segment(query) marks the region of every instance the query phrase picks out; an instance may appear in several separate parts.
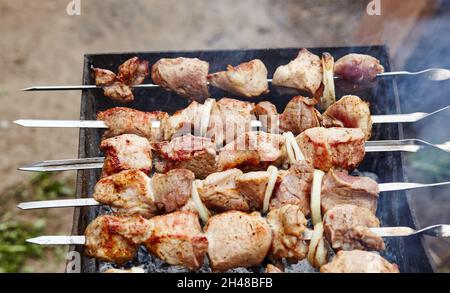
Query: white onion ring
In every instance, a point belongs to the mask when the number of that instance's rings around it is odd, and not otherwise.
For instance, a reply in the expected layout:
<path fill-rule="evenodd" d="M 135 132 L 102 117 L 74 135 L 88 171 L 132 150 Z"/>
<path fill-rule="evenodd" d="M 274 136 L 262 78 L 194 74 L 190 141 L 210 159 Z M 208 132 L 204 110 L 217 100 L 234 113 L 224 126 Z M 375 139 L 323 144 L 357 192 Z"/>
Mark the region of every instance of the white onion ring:
<path fill-rule="evenodd" d="M 264 198 L 263 205 L 262 213 L 266 213 L 268 209 L 271 197 L 277 178 L 278 174 L 278 170 L 277 168 L 273 166 L 269 166 L 267 170 L 268 174 L 269 174 L 269 178 L 265 192 Z"/>
<path fill-rule="evenodd" d="M 311 206 L 311 219 L 313 224 L 316 225 L 316 224 L 321 222 L 322 221 L 321 210 L 321 193 L 322 179 L 325 174 L 323 171 L 315 169 L 314 171 L 311 192 L 310 204 Z"/>
<path fill-rule="evenodd" d="M 203 223 L 207 222 L 210 216 L 209 210 L 206 207 L 201 200 L 198 192 L 197 187 L 196 180 L 192 182 L 192 186 L 191 197 L 195 205 L 195 207 Z"/>
<path fill-rule="evenodd" d="M 325 241 L 323 237 L 321 237 L 317 246 L 314 258 L 314 262 L 313 266 L 318 268 L 327 263 L 328 251 L 325 245 Z"/>
<path fill-rule="evenodd" d="M 210 118 L 213 104 L 216 101 L 212 99 L 207 99 L 204 104 L 203 106 L 201 118 L 200 135 L 201 136 L 203 137 L 207 135 L 206 134 L 208 129 L 209 123 Z"/>
<path fill-rule="evenodd" d="M 292 132 L 287 132 L 286 136 L 287 136 L 290 141 L 290 144 L 292 149 L 294 153 L 295 160 L 298 161 L 304 160 L 304 156 Z"/>
<path fill-rule="evenodd" d="M 323 83 L 324 87 L 323 94 L 320 104 L 321 107 L 325 110 L 336 101 L 335 89 L 334 78 L 334 58 L 328 53 L 323 53 L 321 60 L 323 71 Z"/>
<path fill-rule="evenodd" d="M 311 265 L 314 266 L 314 262 L 317 248 L 321 239 L 322 239 L 323 235 L 323 231 L 324 231 L 322 222 L 320 222 L 315 225 L 314 226 L 314 230 L 313 230 L 309 246 L 308 255 L 307 253 L 307 258 Z"/>

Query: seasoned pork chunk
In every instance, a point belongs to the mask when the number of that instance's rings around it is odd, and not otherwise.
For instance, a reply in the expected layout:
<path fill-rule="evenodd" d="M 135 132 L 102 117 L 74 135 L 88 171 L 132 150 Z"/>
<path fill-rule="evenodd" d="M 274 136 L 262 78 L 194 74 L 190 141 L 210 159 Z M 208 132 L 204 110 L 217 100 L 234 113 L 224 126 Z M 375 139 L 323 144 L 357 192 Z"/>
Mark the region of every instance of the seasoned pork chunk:
<path fill-rule="evenodd" d="M 335 257 L 330 263 L 326 264 L 320 268 L 320 273 L 399 273 L 399 269 L 396 264 L 392 264 L 375 252 L 370 252 L 358 250 L 354 250 L 350 251 L 339 251 Z"/>
<path fill-rule="evenodd" d="M 300 134 L 305 130 L 311 128 L 320 126 L 318 117 L 320 117 L 320 113 L 313 106 L 318 102 L 313 99 L 309 99 L 302 96 L 296 96 L 288 103 L 284 111 L 280 116 L 280 129 L 286 132 L 289 131 L 296 135 Z"/>
<path fill-rule="evenodd" d="M 225 170 L 233 168 L 238 168 L 245 171 L 262 170 L 266 170 L 269 165 L 279 166 L 285 163 L 287 159 L 285 141 L 283 136 L 276 134 L 271 134 L 259 131 L 257 132 L 247 132 L 242 134 L 234 141 L 224 146 L 220 151 L 218 158 L 218 164 L 219 170 Z"/>
<path fill-rule="evenodd" d="M 268 92 L 267 70 L 263 62 L 257 58 L 248 62 L 243 63 L 235 67 L 228 65 L 227 70 L 211 74 L 207 77 L 211 85 L 222 89 L 233 94 L 250 98 L 259 96 Z"/>
<path fill-rule="evenodd" d="M 156 170 L 160 173 L 164 173 L 175 168 L 182 168 L 190 170 L 195 174 L 197 178 L 204 178 L 210 174 L 217 171 L 216 160 L 216 148 L 214 143 L 210 139 L 188 135 L 173 138 L 170 142 L 159 142 L 152 144 L 153 149 L 158 161 L 155 165 Z"/>
<path fill-rule="evenodd" d="M 203 101 L 209 97 L 207 82 L 207 77 L 209 69 L 209 63 L 195 58 L 186 58 L 180 57 L 178 58 L 169 59 L 165 58 L 161 59 L 153 65 L 151 74 L 153 82 L 165 88 L 165 89 L 175 91 L 178 95 L 198 101 Z"/>
<path fill-rule="evenodd" d="M 208 209 L 218 212 L 222 212 L 231 210 L 250 211 L 249 206 L 246 200 L 237 187 L 236 181 L 243 173 L 240 169 L 232 169 L 221 172 L 213 173 L 205 178 L 198 189 L 199 194 L 202 201 Z"/>
<path fill-rule="evenodd" d="M 285 259 L 296 262 L 305 258 L 308 252 L 308 244 L 302 238 L 303 232 L 307 230 L 307 221 L 299 206 L 289 204 L 276 209 L 272 209 L 267 216 L 267 220 L 272 230 L 272 242 L 269 256 L 272 260 Z"/>
<path fill-rule="evenodd" d="M 276 86 L 281 86 L 291 88 L 293 88 L 302 92 L 308 93 L 314 96 L 321 86 L 322 80 L 322 67 L 320 58 L 316 55 L 313 54 L 306 49 L 301 49 L 297 57 L 286 65 L 279 66 L 276 70 L 273 76 L 272 84 Z"/>
<path fill-rule="evenodd" d="M 154 174 L 151 180 L 152 185 L 155 196 L 155 202 L 158 209 L 161 213 L 169 213 L 180 209 L 187 203 L 191 196 L 192 184 L 195 178 L 194 173 L 186 169 L 175 169 L 163 174 Z"/>
<path fill-rule="evenodd" d="M 324 177 L 322 181 L 321 196 L 321 204 L 322 212 L 325 213 L 336 205 L 345 204 L 350 204 L 366 208 L 374 214 L 376 212 L 379 189 L 377 183 L 368 177 L 352 176 L 348 175 L 346 172 L 330 170 Z"/>
<path fill-rule="evenodd" d="M 279 116 L 277 110 L 276 106 L 270 102 L 266 101 L 262 101 L 257 104 L 253 110 L 253 114 L 255 114 L 262 125 L 262 130 L 269 133 L 277 133 L 279 128 L 278 125 Z"/>
<path fill-rule="evenodd" d="M 222 123 L 222 127 L 224 135 L 225 143 L 233 142 L 237 137 L 246 132 L 251 130 L 251 121 L 255 118 L 252 112 L 255 105 L 251 103 L 234 99 L 227 98 L 223 98 L 217 102 L 217 105 L 219 110 Z"/>
<path fill-rule="evenodd" d="M 369 108 L 369 104 L 358 97 L 352 95 L 348 95 L 343 97 L 327 109 L 323 115 L 323 119 L 322 123 L 324 127 L 334 127 L 359 128 L 364 132 L 366 141 L 370 138 L 372 129 L 372 120 Z"/>
<path fill-rule="evenodd" d="M 208 253 L 211 267 L 213 271 L 225 271 L 232 268 L 243 267 L 248 267 L 259 264 L 262 262 L 269 250 L 271 243 L 271 230 L 265 219 L 257 212 L 249 214 L 237 211 L 231 211 L 216 215 L 210 218 L 204 229 L 209 242 Z"/>
<path fill-rule="evenodd" d="M 326 172 L 333 167 L 339 169 L 351 170 L 357 167 L 363 159 L 365 154 L 365 135 L 360 129 L 354 128 L 327 128 L 317 127 L 306 130 L 295 138 L 298 143 L 304 156 L 313 162 L 314 167 Z"/>
<path fill-rule="evenodd" d="M 105 153 L 105 157 L 103 169 L 103 176 L 108 176 L 124 170 L 137 169 L 147 174 L 149 174 L 152 168 L 152 153 L 150 145 L 147 139 L 133 134 L 124 134 L 119 136 L 113 137 L 102 141 L 100 145 L 100 150 Z"/>
<path fill-rule="evenodd" d="M 104 215 L 96 218 L 88 225 L 85 231 L 86 242 L 84 248 L 85 254 L 89 257 L 94 257 L 100 260 L 121 264 L 133 258 L 137 251 L 140 244 L 149 237 L 152 232 L 152 227 L 148 221 L 141 217 L 120 217 Z"/>
<path fill-rule="evenodd" d="M 263 206 L 264 199 L 265 193 L 269 179 L 269 173 L 266 171 L 255 171 L 251 172 L 245 173 L 236 178 L 236 185 L 241 195 L 244 197 L 248 204 L 250 210 L 254 211 L 258 211 L 262 210 Z"/>
<path fill-rule="evenodd" d="M 284 271 L 273 265 L 271 264 L 269 264 L 266 266 L 265 273 L 284 273 Z"/>
<path fill-rule="evenodd" d="M 135 134 L 146 138 L 152 142 L 164 140 L 163 133 L 164 126 L 169 116 L 166 112 L 144 112 L 129 108 L 121 107 L 115 107 L 99 113 L 97 115 L 97 120 L 104 121 L 108 128 L 103 136 L 104 139 L 125 134 Z M 159 121 L 161 126 L 162 127 L 152 127 L 152 121 Z"/>
<path fill-rule="evenodd" d="M 157 256 L 171 265 L 181 265 L 186 267 L 193 271 L 197 270 L 202 266 L 208 247 L 208 241 L 202 231 L 197 214 L 189 211 L 179 211 L 165 215 L 154 217 L 148 221 L 154 226 L 153 232 L 149 238 L 144 243 L 149 252 Z"/>
<path fill-rule="evenodd" d="M 346 80 L 356 83 L 363 84 L 368 83 L 376 79 L 376 74 L 384 72 L 384 67 L 381 65 L 379 60 L 371 56 L 362 54 L 356 54 L 352 53 L 344 56 L 336 61 L 334 68 L 335 76 L 339 77 Z"/>
<path fill-rule="evenodd" d="M 134 58 L 129 59 L 119 66 L 118 79 L 130 86 L 134 85 L 141 84 L 149 74 L 149 61 L 142 60 L 137 57 L 132 57 Z"/>
<path fill-rule="evenodd" d="M 333 249 L 338 250 L 351 250 L 355 249 L 366 250 L 383 250 L 385 247 L 384 243 L 381 237 L 371 232 L 369 228 L 376 227 L 380 225 L 379 221 L 371 211 L 363 207 L 347 204 L 338 205 L 328 210 L 324 217 L 324 234 Z"/>
<path fill-rule="evenodd" d="M 287 204 L 298 206 L 302 213 L 307 216 L 310 214 L 310 193 L 314 169 L 313 165 L 309 161 L 303 160 L 297 162 L 289 168 L 287 174 L 283 176 L 279 185 L 275 190 L 275 194 L 270 203 L 270 209 L 274 209 L 279 208 Z"/>
<path fill-rule="evenodd" d="M 93 196 L 95 200 L 107 205 L 111 206 L 115 213 L 122 216 L 125 215 L 129 216 L 138 215 L 149 218 L 157 214 L 154 195 L 152 191 L 151 180 L 146 174 L 138 170 L 125 170 L 118 173 L 101 179 L 96 183 Z"/>

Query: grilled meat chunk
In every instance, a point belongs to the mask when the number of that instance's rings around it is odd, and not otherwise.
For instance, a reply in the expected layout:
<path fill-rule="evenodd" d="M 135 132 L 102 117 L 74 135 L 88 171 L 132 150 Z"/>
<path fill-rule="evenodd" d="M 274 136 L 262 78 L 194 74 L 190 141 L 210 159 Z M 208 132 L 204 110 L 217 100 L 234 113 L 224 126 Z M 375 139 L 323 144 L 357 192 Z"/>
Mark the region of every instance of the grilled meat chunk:
<path fill-rule="evenodd" d="M 285 141 L 283 136 L 276 134 L 271 134 L 259 131 L 255 132 L 247 132 L 242 134 L 234 141 L 224 146 L 220 151 L 218 158 L 218 166 L 219 170 L 225 170 L 233 168 L 238 168 L 245 171 L 266 170 L 269 165 L 279 166 L 285 163 L 287 159 Z"/>
<path fill-rule="evenodd" d="M 365 154 L 365 135 L 360 129 L 354 128 L 327 128 L 317 127 L 306 130 L 295 138 L 298 143 L 304 156 L 313 162 L 314 167 L 326 172 L 333 167 L 339 169 L 351 170 L 357 167 L 363 159 Z"/>
<path fill-rule="evenodd" d="M 181 265 L 186 267 L 193 271 L 197 270 L 202 266 L 205 255 L 208 249 L 208 241 L 202 231 L 197 214 L 189 211 L 178 211 L 167 215 L 157 216 L 149 220 L 154 228 L 152 234 L 144 243 L 149 252 L 157 256 L 171 265 Z"/>
<path fill-rule="evenodd" d="M 110 268 L 104 271 L 103 273 L 138 273 L 145 273 L 145 272 L 144 268 L 139 266 L 140 267 L 132 267 L 129 269 L 122 269 Z"/>
<path fill-rule="evenodd" d="M 165 112 L 161 112 L 157 111 L 153 112 L 144 112 L 129 108 L 121 107 L 115 107 L 99 113 L 97 115 L 97 120 L 104 121 L 108 128 L 103 136 L 104 139 L 125 134 L 135 134 L 146 138 L 152 142 L 161 141 L 164 139 L 163 134 L 163 130 L 169 115 Z M 159 121 L 161 126 L 157 128 L 152 127 L 152 121 Z"/>
<path fill-rule="evenodd" d="M 262 124 L 262 128 L 265 132 L 272 133 L 276 133 L 278 130 L 278 121 L 279 117 L 276 106 L 270 102 L 266 101 L 262 101 L 262 102 L 257 103 L 253 110 L 252 113 L 256 115 L 261 123 Z"/>
<path fill-rule="evenodd" d="M 263 206 L 264 199 L 265 193 L 269 179 L 269 173 L 265 171 L 255 171 L 251 172 L 245 173 L 236 178 L 236 185 L 240 193 L 245 199 L 248 204 L 250 210 L 254 211 L 258 211 L 262 210 Z"/>
<path fill-rule="evenodd" d="M 232 268 L 241 267 L 249 267 L 261 263 L 269 250 L 271 243 L 271 230 L 265 219 L 261 217 L 260 213 L 256 212 L 248 214 L 238 211 L 229 211 L 211 217 L 204 229 L 209 242 L 208 253 L 211 267 L 213 271 L 225 271 Z"/>
<path fill-rule="evenodd" d="M 116 80 L 110 84 L 102 86 L 103 90 L 105 96 L 110 98 L 116 101 L 124 103 L 132 102 L 134 100 L 134 96 L 130 87 L 122 82 Z"/>
<path fill-rule="evenodd" d="M 335 76 L 339 77 L 345 80 L 350 81 L 354 83 L 363 84 L 370 83 L 376 79 L 377 74 L 384 72 L 384 67 L 381 65 L 379 60 L 371 56 L 362 54 L 356 54 L 352 53 L 344 56 L 336 61 L 334 68 Z"/>
<path fill-rule="evenodd" d="M 345 204 L 350 204 L 366 208 L 374 214 L 376 212 L 379 189 L 377 183 L 368 177 L 350 176 L 345 172 L 337 171 L 331 169 L 324 177 L 322 181 L 321 196 L 321 204 L 322 212 L 325 213 L 336 205 Z"/>
<path fill-rule="evenodd" d="M 84 248 L 85 254 L 89 257 L 94 257 L 101 260 L 109 262 L 114 262 L 120 264 L 132 259 L 136 253 L 140 244 L 149 237 L 152 232 L 152 227 L 148 221 L 141 217 L 119 217 L 107 215 L 103 215 L 96 218 L 88 225 L 85 231 L 86 242 Z"/>
<path fill-rule="evenodd" d="M 313 177 L 314 167 L 308 160 L 303 160 L 297 162 L 289 168 L 287 174 L 283 176 L 279 185 L 275 190 L 275 194 L 270 203 L 270 209 L 276 209 L 288 204 L 298 206 L 303 214 L 307 216 L 310 214 L 310 194 Z"/>
<path fill-rule="evenodd" d="M 251 121 L 255 118 L 252 112 L 254 108 L 254 104 L 247 102 L 234 99 L 227 98 L 223 98 L 217 102 L 217 105 L 219 110 L 222 123 L 222 127 L 224 135 L 225 143 L 228 143 L 233 141 L 239 136 L 247 131 L 251 130 Z"/>
<path fill-rule="evenodd" d="M 238 169 L 231 169 L 222 172 L 214 173 L 206 177 L 202 182 L 198 190 L 201 199 L 208 209 L 218 212 L 222 212 L 232 210 L 237 210 L 246 212 L 250 210 L 248 203 L 237 187 L 236 180 L 239 177 L 244 173 Z"/>
<path fill-rule="evenodd" d="M 149 61 L 142 60 L 137 57 L 132 57 L 134 58 L 129 59 L 119 66 L 118 79 L 125 83 L 127 85 L 131 86 L 141 84 L 149 74 Z"/>
<path fill-rule="evenodd" d="M 284 271 L 273 265 L 271 264 L 269 264 L 266 266 L 265 273 L 284 273 Z"/>
<path fill-rule="evenodd" d="M 272 260 L 285 259 L 296 262 L 305 258 L 308 252 L 308 244 L 302 238 L 303 233 L 307 228 L 307 221 L 299 206 L 287 204 L 281 207 L 282 208 L 272 209 L 267 216 L 267 220 L 272 230 L 272 242 L 269 256 Z"/>
<path fill-rule="evenodd" d="M 316 127 L 320 126 L 318 117 L 320 117 L 320 113 L 313 106 L 318 102 L 313 99 L 309 99 L 302 96 L 297 96 L 290 100 L 282 114 L 280 114 L 280 129 L 284 131 L 291 131 L 294 135 L 298 135 L 307 129 Z"/>
<path fill-rule="evenodd" d="M 338 205 L 328 210 L 324 217 L 324 234 L 333 249 L 338 250 L 351 250 L 355 249 L 366 250 L 383 250 L 385 247 L 384 243 L 381 237 L 371 232 L 369 228 L 376 227 L 380 225 L 379 221 L 371 211 L 363 207 L 347 204 Z"/>
<path fill-rule="evenodd" d="M 217 171 L 216 162 L 216 148 L 214 143 L 210 139 L 189 135 L 184 135 L 173 139 L 169 142 L 166 141 L 162 142 L 153 143 L 152 146 L 154 153 L 159 161 L 155 163 L 155 168 L 160 174 L 176 168 L 182 168 L 190 170 L 195 174 L 197 178 L 204 178 L 208 175 Z"/>
<path fill-rule="evenodd" d="M 325 112 L 322 117 L 323 118 L 322 123 L 324 127 L 335 127 L 358 128 L 364 132 L 366 141 L 370 138 L 372 129 L 372 120 L 369 108 L 369 104 L 358 97 L 352 95 L 348 95 L 343 97 L 335 103 L 330 106 Z"/>
<path fill-rule="evenodd" d="M 191 196 L 192 184 L 195 178 L 194 173 L 186 169 L 175 169 L 163 174 L 154 174 L 151 180 L 155 197 L 155 202 L 159 211 L 163 213 L 169 213 L 180 209 L 186 205 Z"/>
<path fill-rule="evenodd" d="M 226 71 L 222 71 L 208 75 L 207 77 L 211 85 L 222 89 L 233 94 L 250 98 L 259 96 L 268 92 L 267 69 L 262 61 L 258 59 L 255 59 L 248 62 L 243 63 L 235 67 L 228 65 Z"/>
<path fill-rule="evenodd" d="M 320 270 L 321 273 L 399 273 L 399 269 L 396 264 L 392 264 L 375 252 L 370 252 L 358 250 L 353 250 L 351 251 L 339 251 L 331 262 L 321 267 Z"/>
<path fill-rule="evenodd" d="M 96 183 L 93 196 L 95 200 L 107 205 L 111 206 L 116 214 L 122 216 L 129 216 L 138 215 L 149 218 L 157 214 L 155 203 L 155 198 L 153 192 L 150 178 L 144 173 L 138 170 L 125 170 L 118 173 L 101 179 Z"/>
<path fill-rule="evenodd" d="M 209 69 L 209 63 L 195 58 L 186 58 L 181 57 L 169 59 L 165 58 L 161 59 L 153 65 L 151 74 L 153 82 L 163 87 L 168 90 L 172 90 L 181 96 L 189 98 L 200 102 L 205 100 L 209 95 L 207 84 L 207 77 Z"/>
<path fill-rule="evenodd" d="M 313 54 L 306 49 L 301 49 L 297 57 L 286 65 L 279 66 L 276 70 L 273 76 L 272 84 L 276 86 L 281 86 L 295 89 L 302 92 L 308 93 L 314 96 L 319 89 L 322 83 L 322 70 L 321 61 L 318 56 Z"/>
<path fill-rule="evenodd" d="M 147 174 L 149 174 L 152 168 L 152 153 L 150 145 L 147 139 L 133 134 L 124 134 L 119 136 L 113 137 L 102 141 L 99 149 L 105 153 L 105 157 L 103 169 L 103 177 L 117 173 L 124 170 L 137 169 Z"/>

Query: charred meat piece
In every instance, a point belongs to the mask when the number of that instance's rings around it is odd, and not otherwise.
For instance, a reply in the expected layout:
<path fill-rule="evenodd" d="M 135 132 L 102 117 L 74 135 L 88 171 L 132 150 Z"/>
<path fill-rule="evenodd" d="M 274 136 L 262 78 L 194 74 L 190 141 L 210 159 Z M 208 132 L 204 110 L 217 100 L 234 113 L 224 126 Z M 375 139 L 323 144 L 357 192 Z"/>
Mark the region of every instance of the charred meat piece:
<path fill-rule="evenodd" d="M 251 121 L 255 118 L 252 112 L 255 105 L 251 103 L 234 99 L 227 98 L 223 98 L 217 102 L 219 112 L 222 123 L 222 128 L 224 135 L 225 143 L 231 142 L 235 140 L 238 136 L 250 130 L 251 130 Z"/>
<path fill-rule="evenodd" d="M 329 128 L 317 127 L 306 130 L 295 138 L 298 143 L 304 156 L 308 159 L 312 161 L 315 168 L 326 172 L 331 168 L 351 170 L 357 167 L 363 160 L 365 153 L 365 136 L 361 129 L 353 128 Z"/>
<path fill-rule="evenodd" d="M 258 211 L 262 210 L 263 206 L 264 199 L 265 193 L 269 179 L 269 173 L 265 171 L 255 171 L 251 172 L 245 173 L 236 178 L 236 185 L 241 195 L 244 197 L 248 204 L 250 210 L 254 211 Z"/>
<path fill-rule="evenodd" d="M 158 209 L 161 213 L 169 213 L 180 209 L 187 203 L 191 196 L 192 184 L 195 178 L 194 173 L 186 169 L 175 169 L 163 174 L 154 174 L 151 180 L 152 185 L 155 196 L 155 202 Z"/>
<path fill-rule="evenodd" d="M 137 169 L 147 174 L 149 174 L 152 168 L 152 153 L 150 145 L 147 139 L 133 134 L 124 134 L 119 136 L 113 137 L 102 141 L 100 145 L 100 150 L 105 153 L 105 157 L 103 169 L 103 176 L 109 176 L 124 170 Z"/>
<path fill-rule="evenodd" d="M 188 58 L 178 57 L 180 58 L 167 59 L 165 58 L 161 59 L 153 65 L 151 74 L 153 82 L 165 88 L 165 89 L 174 91 L 179 95 L 185 97 L 201 102 L 209 97 L 207 82 L 207 77 L 209 69 L 209 63 L 195 58 Z"/>
<path fill-rule="evenodd" d="M 310 213 L 310 194 L 313 177 L 314 168 L 312 164 L 305 160 L 297 162 L 289 168 L 287 174 L 283 176 L 279 185 L 270 203 L 270 209 L 274 209 L 279 208 L 287 204 L 298 206 L 304 215 L 308 216 Z"/>
<path fill-rule="evenodd" d="M 338 205 L 328 210 L 324 217 L 324 234 L 333 249 L 338 250 L 351 250 L 355 249 L 366 250 L 383 250 L 385 247 L 384 243 L 381 237 L 371 232 L 369 228 L 374 227 L 379 227 L 379 221 L 371 211 L 363 207 L 347 204 Z"/>
<path fill-rule="evenodd" d="M 321 267 L 320 270 L 321 273 L 399 273 L 399 269 L 396 264 L 392 264 L 375 252 L 370 252 L 358 250 L 353 250 L 351 251 L 339 251 L 331 262 Z"/>
<path fill-rule="evenodd" d="M 196 213 L 185 211 L 178 211 L 167 215 L 157 216 L 149 220 L 153 227 L 153 233 L 144 243 L 148 251 L 160 258 L 169 264 L 174 265 L 181 265 L 186 267 L 193 271 L 197 270 L 202 266 L 205 255 L 208 249 L 208 241 L 202 231 L 198 217 Z"/>
<path fill-rule="evenodd" d="M 210 139 L 189 135 L 184 135 L 173 139 L 169 142 L 165 141 L 151 144 L 158 161 L 154 164 L 156 169 L 159 173 L 165 173 L 176 168 L 182 168 L 190 170 L 195 174 L 197 178 L 204 178 L 210 174 L 217 171 L 216 162 L 216 148 L 214 143 Z"/>
<path fill-rule="evenodd" d="M 345 204 L 350 204 L 366 208 L 374 214 L 376 212 L 379 189 L 377 183 L 368 177 L 352 176 L 348 175 L 346 172 L 330 170 L 324 177 L 322 181 L 321 196 L 321 204 L 322 212 L 325 213 L 336 205 Z"/>
<path fill-rule="evenodd" d="M 212 270 L 221 272 L 232 268 L 243 267 L 248 267 L 259 264 L 262 262 L 269 250 L 271 243 L 271 230 L 265 219 L 257 211 L 250 214 L 237 211 L 231 211 L 216 215 L 210 218 L 204 229 L 209 243 L 208 254 Z"/>
<path fill-rule="evenodd" d="M 120 81 L 114 81 L 113 83 L 106 85 L 103 86 L 104 95 L 110 98 L 119 102 L 126 103 L 130 102 L 134 100 L 134 96 L 129 86 L 125 84 Z"/>
<path fill-rule="evenodd" d="M 379 60 L 371 56 L 362 54 L 356 54 L 352 53 L 344 56 L 336 61 L 334 68 L 335 76 L 339 77 L 345 80 L 350 81 L 354 83 L 363 84 L 369 83 L 375 80 L 378 74 L 384 72 L 384 67 L 381 65 Z"/>
<path fill-rule="evenodd" d="M 282 114 L 280 114 L 280 129 L 284 131 L 291 131 L 294 135 L 298 135 L 307 129 L 320 126 L 318 117 L 320 117 L 320 113 L 313 106 L 318 102 L 313 99 L 309 99 L 302 96 L 297 96 L 290 100 Z"/>
<path fill-rule="evenodd" d="M 267 220 L 272 230 L 272 242 L 269 257 L 273 260 L 285 259 L 287 260 L 296 262 L 305 258 L 308 252 L 308 244 L 302 238 L 303 233 L 307 228 L 307 221 L 299 206 L 289 204 L 276 209 L 272 209 L 267 216 Z"/>
<path fill-rule="evenodd" d="M 154 195 L 152 191 L 151 180 L 146 174 L 138 170 L 126 170 L 116 174 L 100 179 L 95 186 L 93 195 L 94 199 L 104 204 L 110 205 L 117 215 L 126 216 L 140 215 L 146 218 L 150 218 L 157 214 Z"/>
<path fill-rule="evenodd" d="M 247 132 L 242 134 L 234 141 L 226 145 L 220 150 L 218 158 L 218 164 L 219 170 L 225 170 L 233 168 L 238 168 L 245 171 L 266 170 L 269 165 L 279 166 L 285 163 L 287 159 L 285 141 L 283 136 L 276 134 L 271 134 L 259 131 L 255 132 Z"/>
<path fill-rule="evenodd" d="M 135 134 L 146 138 L 152 142 L 160 141 L 164 139 L 163 134 L 163 128 L 169 116 L 166 112 L 144 112 L 129 108 L 121 107 L 115 107 L 99 113 L 97 115 L 97 120 L 104 121 L 108 128 L 103 136 L 104 139 L 125 134 Z M 152 121 L 160 121 L 161 127 L 156 128 L 152 127 Z"/>
<path fill-rule="evenodd" d="M 273 265 L 271 264 L 269 264 L 266 266 L 265 273 L 284 273 L 284 271 Z"/>
<path fill-rule="evenodd" d="M 301 92 L 309 93 L 310 95 L 314 96 L 319 89 L 322 83 L 322 67 L 320 58 L 316 55 L 313 54 L 306 49 L 301 49 L 297 57 L 286 65 L 279 66 L 274 73 L 272 83 L 276 86 L 281 86 L 295 89 Z"/>
<path fill-rule="evenodd" d="M 369 108 L 369 104 L 358 97 L 352 95 L 348 95 L 343 97 L 335 103 L 330 106 L 325 112 L 322 117 L 322 123 L 324 127 L 335 127 L 358 128 L 364 132 L 366 141 L 370 138 L 372 130 L 372 120 Z"/>
<path fill-rule="evenodd" d="M 250 98 L 259 96 L 268 92 L 267 69 L 262 61 L 258 59 L 255 59 L 248 62 L 243 63 L 235 67 L 228 65 L 226 71 L 222 71 L 208 75 L 207 77 L 211 85 L 222 89 L 233 94 Z"/>
<path fill-rule="evenodd" d="M 261 123 L 262 124 L 262 128 L 265 132 L 272 133 L 276 133 L 278 130 L 278 121 L 279 117 L 276 106 L 270 102 L 266 101 L 262 101 L 257 104 L 254 108 L 252 113 L 256 115 Z"/>
<path fill-rule="evenodd" d="M 85 231 L 86 242 L 85 245 L 85 254 L 89 257 L 94 257 L 100 260 L 121 264 L 133 258 L 136 253 L 141 242 L 147 239 L 152 232 L 152 228 L 148 221 L 141 217 L 120 217 L 104 215 L 96 218 L 88 225 Z"/>
<path fill-rule="evenodd" d="M 149 74 L 149 61 L 142 60 L 137 57 L 133 57 L 125 62 L 119 66 L 118 79 L 125 83 L 127 85 L 131 86 L 141 84 Z"/>
<path fill-rule="evenodd" d="M 226 171 L 211 174 L 203 180 L 198 191 L 201 199 L 208 209 L 218 212 L 222 212 L 231 210 L 250 211 L 249 206 L 246 200 L 240 192 L 236 184 L 236 179 L 244 173 L 238 169 L 231 169 Z"/>

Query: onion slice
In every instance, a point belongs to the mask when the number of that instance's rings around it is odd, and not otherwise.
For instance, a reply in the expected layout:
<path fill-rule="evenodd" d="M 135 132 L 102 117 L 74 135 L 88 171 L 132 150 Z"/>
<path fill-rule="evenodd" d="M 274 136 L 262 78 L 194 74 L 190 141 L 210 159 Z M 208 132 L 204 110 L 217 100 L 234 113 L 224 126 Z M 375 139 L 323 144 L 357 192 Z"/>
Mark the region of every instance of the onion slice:
<path fill-rule="evenodd" d="M 313 178 L 311 192 L 310 204 L 311 206 L 311 215 L 312 223 L 315 225 L 321 222 L 322 222 L 321 209 L 321 193 L 322 179 L 325 174 L 323 171 L 315 169 L 313 174 Z"/>
<path fill-rule="evenodd" d="M 323 95 L 320 103 L 320 107 L 325 110 L 336 101 L 335 89 L 334 78 L 334 59 L 332 55 L 328 53 L 323 53 L 321 58 L 323 73 L 323 84 L 324 86 Z"/>
<path fill-rule="evenodd" d="M 295 160 L 298 161 L 304 160 L 304 156 L 292 132 L 287 132 L 286 135 L 287 139 L 289 139 L 290 143 L 290 145 L 294 153 Z"/>
<path fill-rule="evenodd" d="M 314 262 L 316 254 L 316 251 L 321 240 L 323 236 L 323 230 L 324 232 L 323 224 L 324 223 L 320 222 L 316 224 L 315 223 L 314 228 L 310 242 L 308 251 L 307 258 L 310 263 L 310 264 L 314 266 Z"/>
<path fill-rule="evenodd" d="M 288 137 L 287 133 L 283 133 L 283 137 L 285 138 L 285 144 L 288 157 L 290 164 L 292 165 L 296 162 L 294 152 L 292 148 L 292 146 Z"/>
<path fill-rule="evenodd" d="M 271 197 L 273 190 L 274 189 L 278 174 L 278 170 L 277 168 L 273 166 L 269 166 L 267 170 L 268 174 L 269 174 L 269 178 L 265 192 L 264 198 L 263 205 L 262 213 L 266 213 L 268 209 Z"/>
<path fill-rule="evenodd" d="M 328 251 L 326 246 L 325 245 L 325 241 L 323 237 L 321 237 L 317 246 L 314 258 L 314 261 L 313 266 L 316 267 L 320 267 L 325 264 L 327 263 Z"/>
<path fill-rule="evenodd" d="M 207 99 L 204 104 L 202 110 L 202 114 L 200 118 L 201 119 L 200 132 L 200 136 L 202 137 L 206 136 L 207 131 L 208 129 L 210 118 L 213 105 L 215 102 L 215 100 L 211 99 Z"/>
<path fill-rule="evenodd" d="M 192 182 L 192 186 L 191 197 L 195 205 L 195 207 L 203 223 L 207 222 L 210 216 L 210 212 L 209 211 L 206 207 L 201 200 L 198 192 L 197 185 L 196 181 L 200 181 L 196 180 Z"/>

